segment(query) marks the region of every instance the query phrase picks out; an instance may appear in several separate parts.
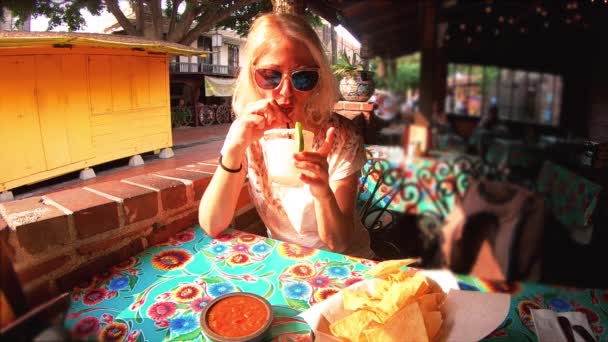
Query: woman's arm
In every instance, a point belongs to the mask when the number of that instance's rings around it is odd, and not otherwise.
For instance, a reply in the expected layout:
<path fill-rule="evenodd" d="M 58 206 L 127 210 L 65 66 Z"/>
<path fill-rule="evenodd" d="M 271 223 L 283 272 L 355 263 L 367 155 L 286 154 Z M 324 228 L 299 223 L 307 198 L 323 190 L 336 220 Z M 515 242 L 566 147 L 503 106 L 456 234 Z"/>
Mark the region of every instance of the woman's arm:
<path fill-rule="evenodd" d="M 247 167 L 245 155 L 236 151 L 225 153 L 222 158 L 222 164 L 228 168 L 233 169 L 242 168 L 239 172 L 233 173 L 225 171 L 222 167 L 218 166 L 201 200 L 199 207 L 199 223 L 206 233 L 212 237 L 216 236 L 226 229 L 232 220 L 238 198 L 245 180 Z"/>
<path fill-rule="evenodd" d="M 244 153 L 252 142 L 262 137 L 264 129 L 277 125 L 282 127 L 289 119 L 278 109 L 278 105 L 273 100 L 260 100 L 247 106 L 231 126 L 222 149 L 222 163 L 226 168 L 234 170 L 241 168 L 239 172 L 229 172 L 218 166 L 199 204 L 199 223 L 208 235 L 215 237 L 227 228 L 232 220 L 238 198 L 246 176 L 247 162 Z"/>
<path fill-rule="evenodd" d="M 332 251 L 341 252 L 345 251 L 350 244 L 350 239 L 355 232 L 354 212 L 359 175 L 356 173 L 330 184 L 329 180 L 327 156 L 333 144 L 335 137 L 335 129 L 331 128 L 327 131 L 325 143 L 317 152 L 303 152 L 295 154 L 296 166 L 302 172 L 300 179 L 309 186 L 313 198 L 319 235 L 321 239 Z"/>
<path fill-rule="evenodd" d="M 345 251 L 351 243 L 350 238 L 355 235 L 354 213 L 356 200 L 356 196 L 358 188 L 359 174 L 356 173 L 348 177 L 331 183 L 330 185 L 332 192 L 328 197 L 314 198 L 314 203 L 319 235 L 322 241 L 333 251 L 341 253 Z"/>

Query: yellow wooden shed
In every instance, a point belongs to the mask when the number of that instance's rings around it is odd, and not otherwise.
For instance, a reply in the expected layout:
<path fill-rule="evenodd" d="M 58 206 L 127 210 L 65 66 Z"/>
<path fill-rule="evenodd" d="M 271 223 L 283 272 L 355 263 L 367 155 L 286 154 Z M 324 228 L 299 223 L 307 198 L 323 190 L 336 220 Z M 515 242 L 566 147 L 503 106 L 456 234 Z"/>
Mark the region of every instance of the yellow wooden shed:
<path fill-rule="evenodd" d="M 168 60 L 169 54 L 190 55 L 206 55 L 208 52 L 173 43 L 119 35 L 49 32 L 0 32 L 0 192 L 117 159 L 172 146 Z"/>

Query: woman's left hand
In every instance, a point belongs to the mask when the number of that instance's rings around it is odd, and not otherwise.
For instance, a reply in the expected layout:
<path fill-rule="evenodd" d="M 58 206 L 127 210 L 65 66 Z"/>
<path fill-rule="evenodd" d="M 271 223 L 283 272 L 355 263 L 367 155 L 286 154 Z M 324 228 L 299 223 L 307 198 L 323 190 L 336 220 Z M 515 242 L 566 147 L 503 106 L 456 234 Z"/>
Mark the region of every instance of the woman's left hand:
<path fill-rule="evenodd" d="M 334 194 L 329 184 L 328 163 L 327 158 L 335 139 L 335 128 L 330 127 L 326 134 L 326 138 L 321 148 L 316 152 L 301 152 L 294 154 L 295 163 L 295 167 L 302 172 L 299 179 L 304 183 L 309 185 L 312 196 L 317 199 L 325 199 Z"/>

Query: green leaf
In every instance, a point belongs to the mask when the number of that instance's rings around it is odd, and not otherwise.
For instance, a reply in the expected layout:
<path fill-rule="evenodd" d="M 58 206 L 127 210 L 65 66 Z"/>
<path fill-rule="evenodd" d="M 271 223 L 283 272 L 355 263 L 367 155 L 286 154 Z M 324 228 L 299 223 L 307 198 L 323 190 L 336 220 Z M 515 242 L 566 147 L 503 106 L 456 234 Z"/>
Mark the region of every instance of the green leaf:
<path fill-rule="evenodd" d="M 271 283 L 269 283 L 270 285 L 269 289 L 266 292 L 263 296 L 263 297 L 268 299 L 269 298 L 274 294 L 274 285 Z"/>
<path fill-rule="evenodd" d="M 304 311 L 308 309 L 309 307 L 308 303 L 307 302 L 303 300 L 299 300 L 286 298 L 286 301 L 289 307 Z"/>
<path fill-rule="evenodd" d="M 202 255 L 204 255 L 208 258 L 214 258 L 215 256 L 215 255 L 203 249 L 203 250 L 200 251 L 204 254 Z"/>
<path fill-rule="evenodd" d="M 128 322 L 127 322 L 124 320 L 119 318 L 115 318 L 113 322 L 123 324 L 127 326 L 129 326 Z"/>
<path fill-rule="evenodd" d="M 272 247 L 274 247 L 276 243 L 276 241 L 274 240 L 269 239 L 265 240 L 266 243 Z"/>
<path fill-rule="evenodd" d="M 271 276 L 275 274 L 275 271 L 271 271 L 260 275 L 257 276 L 263 278 Z"/>
<path fill-rule="evenodd" d="M 209 284 L 212 284 L 226 282 L 226 280 L 220 277 L 207 277 L 209 278 L 204 278 L 204 281 Z"/>
<path fill-rule="evenodd" d="M 262 269 L 262 268 L 266 266 L 264 264 L 260 264 L 260 265 L 253 270 L 254 271 L 249 272 L 250 274 L 254 274 L 258 271 Z"/>
<path fill-rule="evenodd" d="M 129 277 L 129 289 L 132 290 L 133 290 L 134 287 L 138 280 L 138 277 L 131 275 Z"/>
<path fill-rule="evenodd" d="M 137 323 L 141 323 L 139 324 L 143 323 L 143 318 L 141 314 L 139 309 L 138 309 L 135 314 L 135 322 Z"/>
<path fill-rule="evenodd" d="M 192 341 L 197 339 L 201 340 L 200 339 L 202 336 L 201 330 L 202 329 L 198 328 L 197 329 L 189 333 L 177 336 L 174 338 L 169 341 Z"/>
<path fill-rule="evenodd" d="M 337 266 L 351 266 L 351 264 L 349 263 L 333 261 L 330 262 L 323 266 L 323 269 L 330 267 Z"/>

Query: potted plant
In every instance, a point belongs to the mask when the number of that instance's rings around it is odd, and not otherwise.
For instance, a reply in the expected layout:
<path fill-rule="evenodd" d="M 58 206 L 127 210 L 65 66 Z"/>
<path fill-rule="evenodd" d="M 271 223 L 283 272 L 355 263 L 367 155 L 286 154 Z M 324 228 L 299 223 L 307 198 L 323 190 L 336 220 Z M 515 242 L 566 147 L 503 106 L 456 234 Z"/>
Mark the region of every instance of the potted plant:
<path fill-rule="evenodd" d="M 357 53 L 353 54 L 352 61 L 345 52 L 342 52 L 338 62 L 333 65 L 332 68 L 335 75 L 339 77 L 340 81 L 339 86 L 340 92 L 343 98 L 348 101 L 363 102 L 367 101 L 373 94 L 375 87 L 373 76 L 373 72 L 366 70 L 361 62 L 357 62 Z"/>

